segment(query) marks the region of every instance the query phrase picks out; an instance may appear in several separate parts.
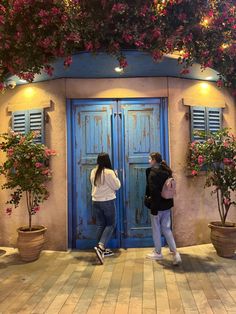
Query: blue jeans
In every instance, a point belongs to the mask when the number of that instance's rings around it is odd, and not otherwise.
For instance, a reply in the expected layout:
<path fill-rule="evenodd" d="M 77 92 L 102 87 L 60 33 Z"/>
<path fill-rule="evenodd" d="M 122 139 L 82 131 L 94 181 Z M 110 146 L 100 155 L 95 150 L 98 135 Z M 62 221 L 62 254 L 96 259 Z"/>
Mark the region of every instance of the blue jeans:
<path fill-rule="evenodd" d="M 170 209 L 162 211 L 159 211 L 157 215 L 153 215 L 151 214 L 150 213 L 153 238 L 155 248 L 158 253 L 161 253 L 161 234 L 163 234 L 167 242 L 171 252 L 175 252 L 176 250 L 176 246 L 172 231 L 171 230 L 170 225 L 171 227 L 171 220 L 170 215 L 171 211 Z"/>
<path fill-rule="evenodd" d="M 103 244 L 105 248 L 113 233 L 116 223 L 116 216 L 115 199 L 107 201 L 93 201 L 93 206 L 96 218 L 97 230 L 97 236 L 98 242 Z"/>

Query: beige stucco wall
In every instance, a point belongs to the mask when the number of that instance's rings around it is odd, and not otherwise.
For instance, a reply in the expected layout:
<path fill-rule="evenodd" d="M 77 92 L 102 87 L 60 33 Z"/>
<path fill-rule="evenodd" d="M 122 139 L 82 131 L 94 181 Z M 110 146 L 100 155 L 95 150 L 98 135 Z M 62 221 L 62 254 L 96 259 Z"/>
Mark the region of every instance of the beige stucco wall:
<path fill-rule="evenodd" d="M 217 103 L 217 105 L 225 105 L 225 109 L 223 109 L 223 123 L 225 127 L 231 127 L 235 134 L 236 128 L 236 106 L 231 96 L 227 91 L 218 89 L 214 83 L 209 84 L 204 82 L 179 79 L 173 78 L 169 80 L 169 109 L 171 165 L 175 172 L 178 184 L 178 191 L 175 203 L 175 209 L 173 213 L 174 229 L 178 245 L 182 246 L 209 242 L 209 230 L 207 226 L 209 221 L 219 220 L 216 204 L 216 199 L 210 193 L 210 189 L 203 189 L 205 178 L 203 177 L 192 178 L 185 175 L 186 157 L 189 136 L 189 122 L 184 115 L 189 112 L 189 107 L 182 104 L 180 99 L 192 99 L 196 101 L 196 105 L 207 104 L 213 106 Z M 233 207 L 229 219 L 236 221 L 236 213 Z"/>
<path fill-rule="evenodd" d="M 58 250 L 65 250 L 67 247 L 67 195 L 66 172 L 66 126 L 65 85 L 63 80 L 59 80 L 37 84 L 33 84 L 26 87 L 17 87 L 13 90 L 7 91 L 4 95 L 0 95 L 0 133 L 7 131 L 10 121 L 11 116 L 7 113 L 8 108 L 23 109 L 38 108 L 42 106 L 50 106 L 50 101 L 52 101 L 51 107 L 48 111 L 49 121 L 46 125 L 46 144 L 57 151 L 58 156 L 51 159 L 51 164 L 53 171 L 53 181 L 49 183 L 50 195 L 49 200 L 42 205 L 39 213 L 33 217 L 34 224 L 42 224 L 48 227 L 46 248 Z M 5 213 L 6 206 L 4 204 L 7 199 L 8 191 L 0 191 L 0 245 L 7 246 L 15 246 L 17 236 L 16 231 L 17 227 L 27 223 L 26 209 L 25 211 L 23 204 L 12 213 L 10 218 Z M 0 177 L 0 184 L 3 179 Z"/>
<path fill-rule="evenodd" d="M 48 237 L 47 248 L 64 251 L 67 247 L 67 187 L 66 178 L 67 174 L 66 167 L 66 98 L 111 98 L 144 97 L 169 97 L 169 123 L 170 145 L 171 165 L 175 172 L 178 184 L 178 189 L 173 216 L 175 234 L 178 245 L 182 246 L 200 243 L 205 243 L 209 241 L 209 231 L 207 227 L 208 221 L 218 219 L 215 200 L 210 196 L 209 191 L 203 189 L 203 177 L 193 179 L 186 176 L 185 165 L 187 146 L 189 139 L 189 122 L 184 114 L 188 112 L 188 107 L 183 104 L 195 101 L 197 105 L 225 105 L 224 114 L 224 124 L 231 127 L 235 133 L 236 127 L 236 107 L 228 91 L 217 89 L 214 83 L 204 83 L 191 80 L 172 78 L 135 78 L 129 79 L 121 78 L 119 79 L 63 79 L 17 87 L 13 90 L 7 91 L 4 95 L 0 95 L 0 133 L 5 132 L 10 124 L 10 114 L 7 109 L 26 109 L 51 106 L 47 110 L 50 122 L 46 124 L 46 144 L 57 151 L 58 155 L 53 159 L 51 163 L 54 174 L 53 180 L 50 184 L 51 195 L 48 201 L 43 204 L 41 212 L 34 217 L 34 222 L 46 225 L 48 228 L 47 239 Z M 6 216 L 4 210 L 8 192 L 0 190 L 0 209 L 1 213 L 0 226 L 0 245 L 14 246 L 16 242 L 16 227 L 27 221 L 23 208 L 17 208 L 11 217 Z M 231 219 L 236 220 L 236 215 L 232 215 Z M 0 155 L 0 163 L 4 156 Z M 4 179 L 0 178 L 1 184 Z"/>

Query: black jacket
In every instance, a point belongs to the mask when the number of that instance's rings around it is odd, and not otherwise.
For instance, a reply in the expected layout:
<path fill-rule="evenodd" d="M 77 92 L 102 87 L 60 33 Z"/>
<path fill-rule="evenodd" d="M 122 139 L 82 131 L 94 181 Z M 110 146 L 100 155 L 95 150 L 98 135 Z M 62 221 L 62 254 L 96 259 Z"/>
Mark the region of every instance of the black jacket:
<path fill-rule="evenodd" d="M 161 193 L 163 186 L 165 182 L 169 177 L 169 173 L 161 166 L 158 168 L 154 167 L 146 169 L 147 182 L 146 195 L 151 196 L 151 214 L 153 215 L 157 215 L 158 211 L 161 211 L 169 209 L 174 205 L 173 199 L 165 199 L 161 197 Z"/>

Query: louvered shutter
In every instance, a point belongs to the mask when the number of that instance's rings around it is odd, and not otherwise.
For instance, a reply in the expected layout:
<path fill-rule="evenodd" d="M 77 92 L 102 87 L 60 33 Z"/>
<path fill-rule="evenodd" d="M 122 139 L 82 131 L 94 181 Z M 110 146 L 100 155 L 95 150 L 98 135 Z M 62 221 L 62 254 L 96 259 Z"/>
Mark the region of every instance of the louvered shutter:
<path fill-rule="evenodd" d="M 206 108 L 207 110 L 207 131 L 214 132 L 218 131 L 222 126 L 222 109 L 220 108 Z"/>
<path fill-rule="evenodd" d="M 24 134 L 27 133 L 28 129 L 26 128 L 28 128 L 27 124 L 28 120 L 28 116 L 27 111 L 16 111 L 18 112 L 13 112 L 12 117 L 12 128 L 15 132 L 19 132 Z"/>
<path fill-rule="evenodd" d="M 40 136 L 35 139 L 35 142 L 38 143 L 43 143 L 44 141 L 44 111 L 42 110 L 30 110 L 29 113 L 29 130 L 32 131 L 38 131 L 40 132 Z"/>
<path fill-rule="evenodd" d="M 38 109 L 36 110 L 17 111 L 12 113 L 12 128 L 15 132 L 19 132 L 23 134 L 25 134 L 29 132 L 30 131 L 38 131 L 40 132 L 40 136 L 34 140 L 37 143 L 44 143 L 44 113 L 43 109 Z"/>
<path fill-rule="evenodd" d="M 207 128 L 206 109 L 205 107 L 191 107 L 191 139 L 192 141 L 196 140 L 197 141 L 202 141 L 206 139 L 204 138 L 199 136 L 193 133 L 196 131 L 206 131 Z"/>

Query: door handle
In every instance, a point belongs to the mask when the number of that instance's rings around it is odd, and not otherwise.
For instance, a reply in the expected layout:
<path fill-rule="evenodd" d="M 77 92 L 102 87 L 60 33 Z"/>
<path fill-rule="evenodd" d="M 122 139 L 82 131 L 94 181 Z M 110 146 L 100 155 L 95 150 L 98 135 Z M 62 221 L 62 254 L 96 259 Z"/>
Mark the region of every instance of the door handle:
<path fill-rule="evenodd" d="M 122 113 L 120 112 L 118 113 L 114 113 L 114 118 L 117 116 L 119 116 L 121 120 L 122 118 Z"/>

